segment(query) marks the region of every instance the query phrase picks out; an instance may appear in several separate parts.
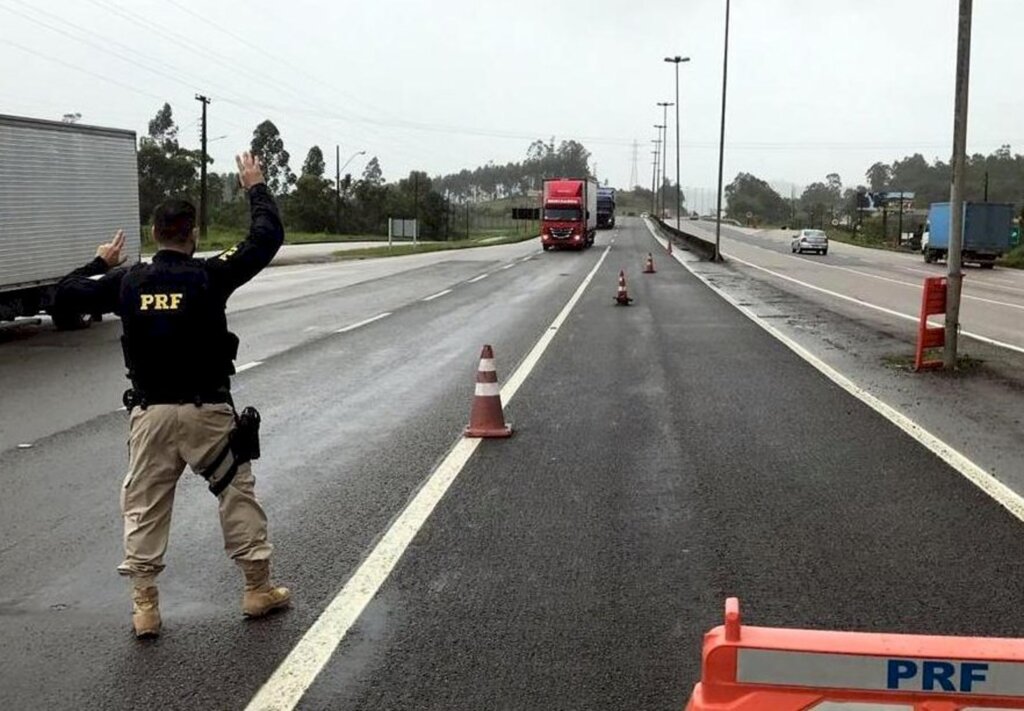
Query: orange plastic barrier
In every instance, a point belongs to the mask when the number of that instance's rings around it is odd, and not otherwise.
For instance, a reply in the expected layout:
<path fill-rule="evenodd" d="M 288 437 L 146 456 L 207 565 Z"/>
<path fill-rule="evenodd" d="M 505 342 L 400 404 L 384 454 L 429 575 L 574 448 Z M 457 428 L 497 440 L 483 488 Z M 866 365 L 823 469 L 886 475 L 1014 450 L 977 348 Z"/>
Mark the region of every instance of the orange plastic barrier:
<path fill-rule="evenodd" d="M 687 711 L 802 711 L 823 705 L 848 704 L 851 711 L 861 704 L 885 704 L 884 708 L 924 711 L 959 711 L 963 709 L 1024 709 L 1024 639 L 970 638 L 778 629 L 742 626 L 738 599 L 727 599 L 724 625 L 711 630 L 704 639 L 702 676 L 688 704 Z"/>
<path fill-rule="evenodd" d="M 944 314 L 946 310 L 947 277 L 929 277 L 924 280 L 924 285 L 915 360 L 915 370 L 938 368 L 943 364 L 941 360 L 925 360 L 925 353 L 927 349 L 943 346 L 945 341 L 945 327 L 929 327 L 928 318 L 932 315 Z"/>

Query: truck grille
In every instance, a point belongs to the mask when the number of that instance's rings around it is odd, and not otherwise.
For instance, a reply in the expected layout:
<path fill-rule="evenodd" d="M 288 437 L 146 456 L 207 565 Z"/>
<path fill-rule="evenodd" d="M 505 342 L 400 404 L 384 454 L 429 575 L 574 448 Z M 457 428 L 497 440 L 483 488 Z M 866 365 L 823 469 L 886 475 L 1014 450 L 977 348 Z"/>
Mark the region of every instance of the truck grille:
<path fill-rule="evenodd" d="M 551 237 L 557 239 L 565 239 L 571 237 L 571 228 L 551 228 L 550 233 Z"/>

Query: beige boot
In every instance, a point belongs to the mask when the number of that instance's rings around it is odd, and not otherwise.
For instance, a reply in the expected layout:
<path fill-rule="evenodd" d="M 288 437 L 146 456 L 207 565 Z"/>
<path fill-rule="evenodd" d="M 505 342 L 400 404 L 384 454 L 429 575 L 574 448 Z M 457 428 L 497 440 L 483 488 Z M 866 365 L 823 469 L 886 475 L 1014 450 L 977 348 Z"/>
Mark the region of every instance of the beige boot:
<path fill-rule="evenodd" d="M 133 609 L 132 622 L 135 635 L 137 639 L 154 638 L 158 636 L 162 623 L 159 608 L 158 589 L 151 585 L 146 587 L 132 587 Z"/>
<path fill-rule="evenodd" d="M 243 572 L 245 576 L 245 585 L 242 603 L 243 614 L 247 617 L 255 618 L 263 616 L 274 610 L 289 607 L 291 595 L 287 587 L 273 586 L 270 582 L 269 562 L 265 561 L 258 562 L 247 562 L 242 565 Z"/>

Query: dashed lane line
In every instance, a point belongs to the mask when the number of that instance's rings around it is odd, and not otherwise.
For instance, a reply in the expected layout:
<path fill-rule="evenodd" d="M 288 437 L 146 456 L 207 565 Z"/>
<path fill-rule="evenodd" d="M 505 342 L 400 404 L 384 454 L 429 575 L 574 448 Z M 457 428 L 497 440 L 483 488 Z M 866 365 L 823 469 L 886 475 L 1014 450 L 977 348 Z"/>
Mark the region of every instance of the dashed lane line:
<path fill-rule="evenodd" d="M 491 273 L 485 273 L 471 279 L 467 281 L 470 284 L 477 283 L 489 277 Z"/>
<path fill-rule="evenodd" d="M 240 373 L 262 365 L 263 361 L 252 361 L 237 367 L 235 371 L 236 373 Z"/>
<path fill-rule="evenodd" d="M 421 301 L 425 302 L 429 302 L 442 297 L 448 294 L 452 293 L 453 289 L 447 289 L 421 299 Z"/>
<path fill-rule="evenodd" d="M 349 332 L 370 324 L 390 316 L 393 312 L 385 312 L 372 317 L 371 317 L 336 330 L 335 333 L 340 334 Z"/>
<path fill-rule="evenodd" d="M 391 525 L 343 587 L 246 707 L 246 711 L 289 711 L 295 708 L 353 625 L 387 579 L 414 538 L 480 444 L 481 440 L 463 438 L 458 441 Z M 533 370 L 583 295 L 607 256 L 610 248 L 606 248 L 600 258 L 526 357 L 501 389 L 502 400 L 507 405 Z"/>

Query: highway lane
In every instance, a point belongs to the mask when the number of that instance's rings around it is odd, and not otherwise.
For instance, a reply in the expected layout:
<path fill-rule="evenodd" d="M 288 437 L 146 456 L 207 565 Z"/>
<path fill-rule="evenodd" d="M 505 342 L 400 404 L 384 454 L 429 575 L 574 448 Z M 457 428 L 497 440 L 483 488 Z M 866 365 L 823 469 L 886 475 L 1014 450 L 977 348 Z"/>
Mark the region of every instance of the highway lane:
<path fill-rule="evenodd" d="M 4 495 L 0 499 L 0 659 L 0 706 L 7 708 L 241 708 L 311 622 L 465 425 L 481 343 L 493 342 L 503 371 L 520 360 L 592 265 L 595 253 L 560 253 L 532 259 L 535 245 L 519 245 L 518 259 L 497 260 L 494 251 L 445 263 L 458 272 L 431 281 L 394 265 L 395 275 L 307 298 L 232 314 L 231 321 L 251 338 L 257 327 L 245 317 L 296 326 L 321 318 L 341 329 L 393 308 L 392 315 L 347 332 L 304 336 L 234 379 L 237 401 L 259 405 L 264 415 L 264 455 L 254 468 L 278 551 L 277 578 L 296 589 L 295 610 L 260 624 L 245 624 L 239 614 L 240 575 L 223 557 L 213 498 L 198 479 L 187 475 L 179 488 L 166 573 L 160 579 L 166 634 L 153 645 L 139 646 L 130 638 L 128 590 L 113 570 L 120 557 L 117 492 L 125 466 L 125 414 L 107 410 L 39 439 L 33 448 L 0 451 Z M 405 284 L 403 305 L 387 303 L 394 278 Z M 70 335 L 82 338 L 68 353 L 81 352 L 103 329 Z M 110 397 L 95 384 L 72 391 L 76 397 Z M 430 302 L 422 299 L 453 283 L 453 292 Z M 97 359 L 91 378 L 103 367 L 119 372 L 121 367 Z M 298 270 L 282 281 L 306 282 L 311 277 Z"/>
<path fill-rule="evenodd" d="M 829 381 L 669 260 L 660 260 L 658 275 L 639 275 L 641 260 L 654 244 L 640 226 L 624 222 L 621 235 L 594 282 L 508 410 L 519 429 L 511 440 L 487 443 L 468 464 L 302 701 L 298 709 L 681 708 L 699 669 L 701 634 L 720 622 L 723 597 L 738 594 L 751 624 L 975 635 L 1022 635 L 1019 522 L 943 462 Z M 628 310 L 611 305 L 618 269 L 626 268 L 635 302 Z"/>
<path fill-rule="evenodd" d="M 722 226 L 722 248 L 727 257 L 733 255 L 737 266 L 756 278 L 772 280 L 787 290 L 795 290 L 807 295 L 813 293 L 806 287 L 778 276 L 842 294 L 904 315 L 911 329 L 910 320 L 918 318 L 923 278 L 945 275 L 946 264 L 925 264 L 920 255 L 864 248 L 832 241 L 828 256 L 790 254 L 791 231 L 758 231 Z M 1010 345 L 1024 353 L 1024 271 L 1000 268 L 989 270 L 966 266 L 961 319 L 964 331 Z M 713 240 L 714 226 L 705 222 L 691 221 L 683 226 Z M 738 260 L 753 263 L 763 270 L 752 269 Z M 865 308 L 865 317 L 871 317 L 869 309 Z M 812 297 L 821 298 L 820 291 Z"/>
<path fill-rule="evenodd" d="M 229 303 L 230 326 L 242 339 L 237 366 L 259 361 L 378 313 L 399 309 L 429 295 L 529 257 L 541 251 L 534 240 L 511 245 L 393 258 L 271 268 L 237 291 Z M 0 451 L 22 443 L 30 443 L 120 407 L 120 395 L 126 386 L 119 338 L 120 326 L 113 316 L 85 331 L 57 333 L 46 318 L 41 326 L 24 326 L 0 331 L 0 379 L 5 405 L 0 411 Z"/>

